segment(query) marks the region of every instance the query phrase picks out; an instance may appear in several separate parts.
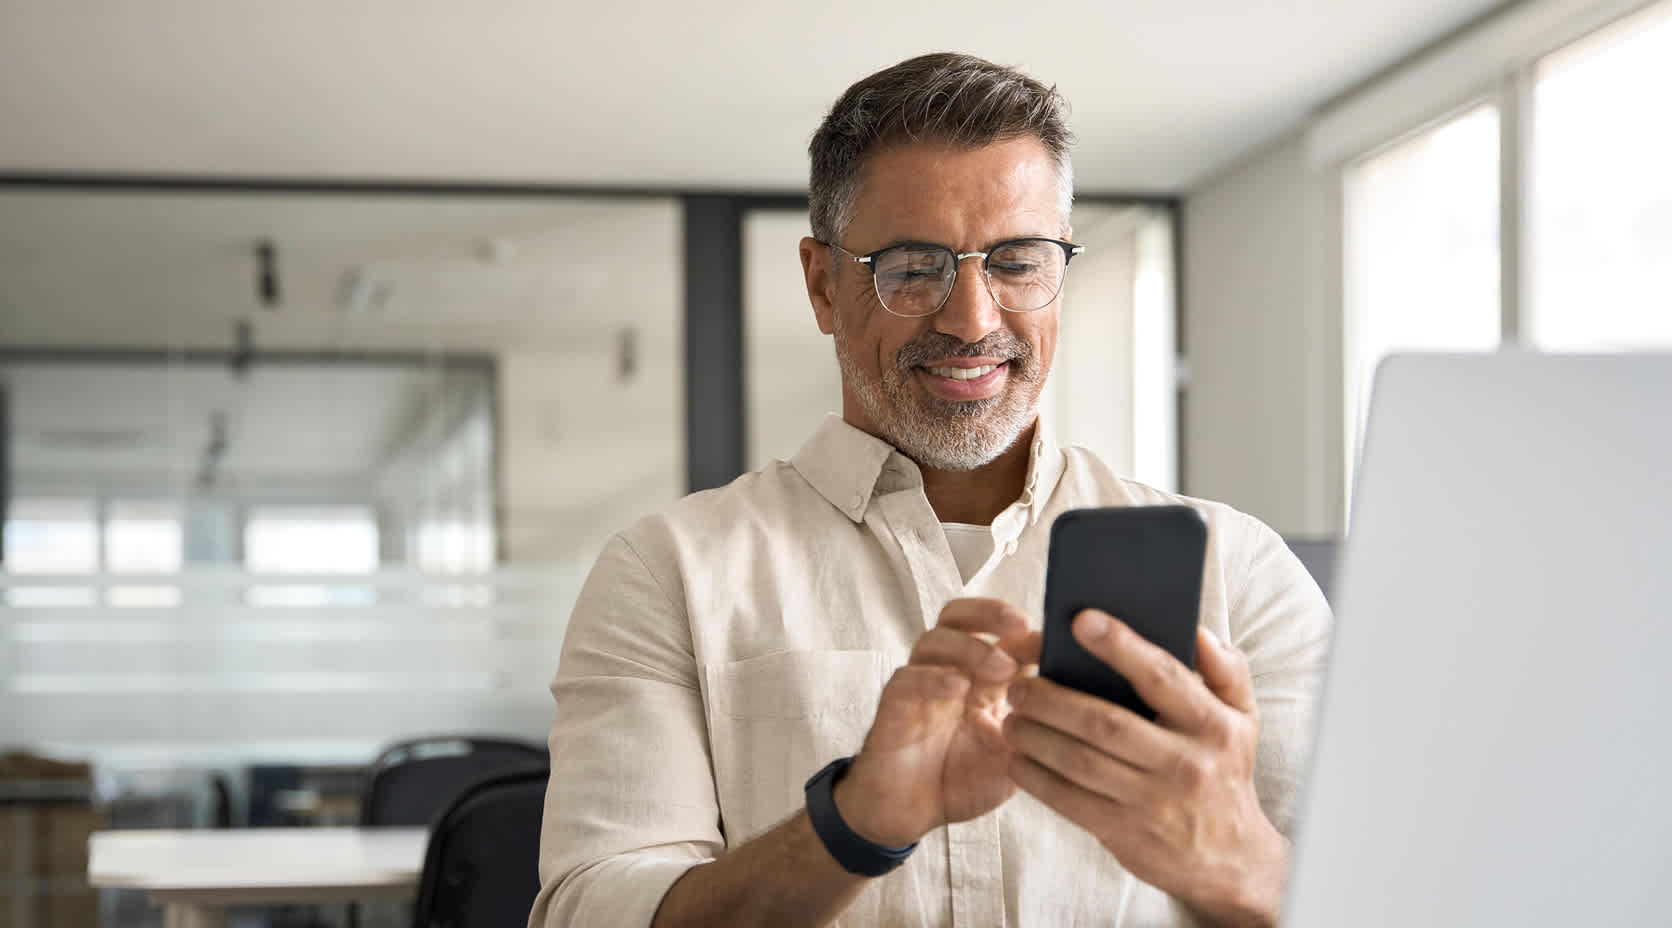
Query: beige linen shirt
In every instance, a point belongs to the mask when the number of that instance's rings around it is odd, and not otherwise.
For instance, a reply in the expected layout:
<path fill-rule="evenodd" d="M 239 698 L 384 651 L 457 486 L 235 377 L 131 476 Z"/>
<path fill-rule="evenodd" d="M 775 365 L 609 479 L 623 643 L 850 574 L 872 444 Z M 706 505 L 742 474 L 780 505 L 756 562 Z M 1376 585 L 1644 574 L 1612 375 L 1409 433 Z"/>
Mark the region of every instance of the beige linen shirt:
<path fill-rule="evenodd" d="M 993 522 L 994 550 L 965 584 L 915 465 L 889 445 L 831 416 L 795 457 L 678 503 L 613 537 L 600 556 L 575 605 L 552 690 L 556 704 L 539 870 L 542 884 L 530 926 L 647 926 L 667 888 L 686 870 L 758 835 L 803 808 L 803 781 L 830 760 L 859 750 L 886 680 L 951 597 L 998 597 L 1040 616 L 1050 523 L 1061 513 L 1076 507 L 1182 503 L 1200 510 L 1210 529 L 1199 621 L 1248 656 L 1262 717 L 1255 784 L 1266 813 L 1281 830 L 1290 827 L 1331 615 L 1318 588 L 1278 536 L 1257 520 L 1221 504 L 1174 496 L 1116 476 L 1085 449 L 1056 449 L 1044 424 L 1036 432 L 1024 493 Z M 1191 919 L 1169 896 L 1132 878 L 1091 836 L 1021 792 L 991 814 L 926 835 L 905 866 L 867 885 L 838 925 L 966 926 L 1187 925 Z"/>

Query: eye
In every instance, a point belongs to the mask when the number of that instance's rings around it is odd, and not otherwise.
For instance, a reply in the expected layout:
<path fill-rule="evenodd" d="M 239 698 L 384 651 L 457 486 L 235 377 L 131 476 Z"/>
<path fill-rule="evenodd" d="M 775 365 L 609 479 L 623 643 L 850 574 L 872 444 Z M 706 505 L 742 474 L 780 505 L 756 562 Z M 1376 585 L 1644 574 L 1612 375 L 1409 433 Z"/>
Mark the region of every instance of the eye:
<path fill-rule="evenodd" d="M 1052 266 L 1052 251 L 1056 246 L 1042 242 L 1029 240 L 1007 243 L 996 248 L 988 259 L 987 266 L 990 273 L 1012 278 L 1027 278 L 1038 274 Z"/>
<path fill-rule="evenodd" d="M 905 246 L 879 255 L 875 267 L 878 278 L 886 284 L 898 285 L 919 284 L 941 280 L 945 275 L 946 259 L 944 253 L 938 249 Z"/>

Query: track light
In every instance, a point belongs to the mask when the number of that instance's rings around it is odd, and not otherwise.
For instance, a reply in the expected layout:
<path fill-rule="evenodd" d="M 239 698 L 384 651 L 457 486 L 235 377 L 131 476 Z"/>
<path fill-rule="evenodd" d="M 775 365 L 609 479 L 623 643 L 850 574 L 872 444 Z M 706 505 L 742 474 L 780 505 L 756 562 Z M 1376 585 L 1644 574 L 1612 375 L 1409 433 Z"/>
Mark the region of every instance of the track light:
<path fill-rule="evenodd" d="M 259 303 L 269 309 L 276 309 L 280 302 L 280 288 L 277 268 L 276 247 L 270 239 L 256 242 L 255 251 L 257 270 L 256 290 Z"/>

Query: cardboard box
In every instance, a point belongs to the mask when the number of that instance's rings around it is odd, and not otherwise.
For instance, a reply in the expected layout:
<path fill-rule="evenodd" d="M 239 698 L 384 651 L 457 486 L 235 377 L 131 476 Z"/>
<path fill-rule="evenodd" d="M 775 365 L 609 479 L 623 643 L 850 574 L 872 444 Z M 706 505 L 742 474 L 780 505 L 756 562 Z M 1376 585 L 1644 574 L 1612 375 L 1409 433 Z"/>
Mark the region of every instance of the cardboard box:
<path fill-rule="evenodd" d="M 21 752 L 0 754 L 0 793 L 6 797 L 0 816 L 0 928 L 96 928 L 98 921 L 98 895 L 86 882 L 89 842 L 93 832 L 102 826 L 103 817 L 89 800 L 91 769 L 86 763 L 67 763 Z"/>

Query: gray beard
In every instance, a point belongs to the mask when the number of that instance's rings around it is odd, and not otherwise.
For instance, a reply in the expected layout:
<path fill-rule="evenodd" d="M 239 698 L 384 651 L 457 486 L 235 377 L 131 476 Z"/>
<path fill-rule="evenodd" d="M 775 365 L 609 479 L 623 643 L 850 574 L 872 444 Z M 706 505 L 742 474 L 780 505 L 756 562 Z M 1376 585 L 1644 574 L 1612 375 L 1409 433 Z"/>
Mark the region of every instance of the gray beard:
<path fill-rule="evenodd" d="M 836 313 L 834 329 L 836 356 L 844 380 L 852 389 L 867 417 L 883 438 L 922 467 L 945 471 L 968 471 L 984 466 L 1015 445 L 1020 436 L 1035 420 L 1044 374 L 1031 346 L 1002 328 L 972 345 L 933 330 L 904 345 L 879 380 L 863 371 L 852 356 L 840 312 Z M 917 367 L 926 362 L 960 356 L 986 356 L 1010 360 L 1006 390 L 997 396 L 974 401 L 946 401 L 911 383 Z"/>

